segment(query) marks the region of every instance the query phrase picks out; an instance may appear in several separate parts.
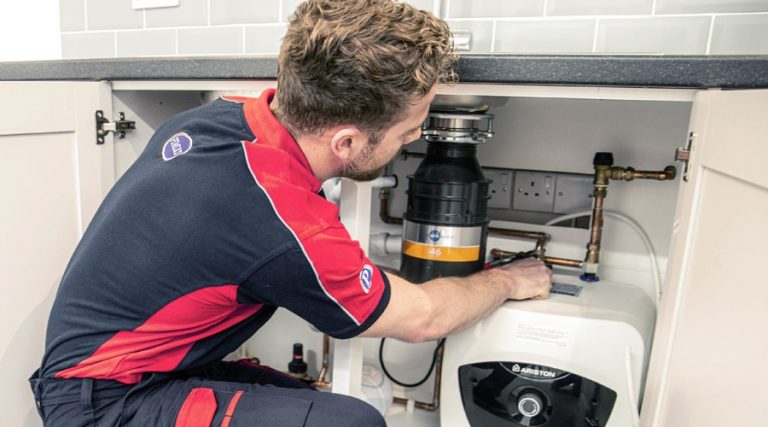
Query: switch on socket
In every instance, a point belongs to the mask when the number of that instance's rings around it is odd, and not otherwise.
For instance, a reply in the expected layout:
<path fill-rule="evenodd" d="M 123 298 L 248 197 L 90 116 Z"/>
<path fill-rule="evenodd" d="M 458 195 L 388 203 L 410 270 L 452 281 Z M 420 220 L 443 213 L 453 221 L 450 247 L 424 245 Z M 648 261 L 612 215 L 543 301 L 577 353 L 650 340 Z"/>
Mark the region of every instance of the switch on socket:
<path fill-rule="evenodd" d="M 502 169 L 485 169 L 484 167 L 483 172 L 484 176 L 491 181 L 489 188 L 489 192 L 490 198 L 488 202 L 488 208 L 501 209 L 509 209 L 512 201 L 512 181 L 513 171 Z"/>
<path fill-rule="evenodd" d="M 556 174 L 549 172 L 521 171 L 516 171 L 514 179 L 513 209 L 518 210 L 524 210 L 542 212 L 553 212 L 555 190 Z"/>

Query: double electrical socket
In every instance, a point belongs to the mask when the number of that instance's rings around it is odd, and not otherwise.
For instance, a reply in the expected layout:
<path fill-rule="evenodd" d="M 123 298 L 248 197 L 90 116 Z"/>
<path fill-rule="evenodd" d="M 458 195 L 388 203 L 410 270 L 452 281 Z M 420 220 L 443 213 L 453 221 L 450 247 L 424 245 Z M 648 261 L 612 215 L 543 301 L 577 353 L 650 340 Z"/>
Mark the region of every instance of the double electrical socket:
<path fill-rule="evenodd" d="M 483 170 L 485 177 L 492 180 L 489 189 L 490 198 L 488 208 L 499 209 L 508 209 L 552 213 L 569 213 L 591 209 L 592 176 L 578 174 L 486 168 Z"/>
<path fill-rule="evenodd" d="M 515 211 L 537 212 L 555 214 L 566 214 L 591 209 L 592 203 L 591 194 L 593 190 L 592 175 L 559 172 L 533 171 L 483 167 L 483 175 L 490 180 L 488 208 L 496 210 L 491 216 L 500 214 L 502 210 L 508 214 Z M 401 217 L 405 211 L 407 202 L 406 190 L 408 186 L 407 176 L 413 174 L 421 162 L 421 158 L 411 157 L 405 160 L 399 160 L 391 164 L 388 173 L 398 177 L 398 185 L 390 190 L 389 203 L 389 214 L 395 217 Z"/>

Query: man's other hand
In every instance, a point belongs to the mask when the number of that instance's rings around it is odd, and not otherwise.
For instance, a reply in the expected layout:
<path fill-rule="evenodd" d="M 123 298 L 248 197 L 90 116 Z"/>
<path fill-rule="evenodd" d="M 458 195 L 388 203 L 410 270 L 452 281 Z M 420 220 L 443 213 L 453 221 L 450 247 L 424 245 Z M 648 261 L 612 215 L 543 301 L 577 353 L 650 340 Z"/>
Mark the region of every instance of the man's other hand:
<path fill-rule="evenodd" d="M 534 258 L 528 258 L 501 266 L 494 269 L 508 276 L 509 286 L 509 293 L 508 298 L 515 300 L 534 299 L 544 299 L 548 297 L 550 293 L 552 272 L 542 261 Z"/>

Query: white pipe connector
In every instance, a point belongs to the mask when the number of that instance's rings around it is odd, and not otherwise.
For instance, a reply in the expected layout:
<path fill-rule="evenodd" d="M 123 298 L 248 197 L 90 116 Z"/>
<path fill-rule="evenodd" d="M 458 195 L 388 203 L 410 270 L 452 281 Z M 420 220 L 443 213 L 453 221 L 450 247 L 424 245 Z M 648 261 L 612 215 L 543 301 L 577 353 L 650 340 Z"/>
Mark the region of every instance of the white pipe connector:
<path fill-rule="evenodd" d="M 377 189 L 382 188 L 389 188 L 397 186 L 397 176 L 380 176 L 371 182 L 372 187 Z"/>
<path fill-rule="evenodd" d="M 402 235 L 398 234 L 391 234 L 387 232 L 380 233 L 374 234 L 370 236 L 369 245 L 372 254 L 380 256 L 386 256 L 400 253 L 402 246 Z"/>

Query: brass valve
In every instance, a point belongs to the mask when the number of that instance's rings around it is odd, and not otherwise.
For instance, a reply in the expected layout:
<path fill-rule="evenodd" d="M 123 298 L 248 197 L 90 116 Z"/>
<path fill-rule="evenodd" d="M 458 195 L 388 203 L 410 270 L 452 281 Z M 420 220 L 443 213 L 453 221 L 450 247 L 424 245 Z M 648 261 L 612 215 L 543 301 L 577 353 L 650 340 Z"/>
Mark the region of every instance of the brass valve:
<path fill-rule="evenodd" d="M 604 200 L 607 195 L 607 188 L 610 180 L 621 180 L 629 182 L 638 179 L 673 180 L 677 172 L 674 166 L 668 166 L 662 171 L 638 171 L 631 167 L 613 166 L 613 153 L 605 152 L 597 152 L 593 160 L 594 170 L 594 188 L 593 193 L 594 201 L 589 243 L 587 245 L 587 250 L 584 261 L 584 273 L 581 280 L 588 281 L 598 281 L 597 270 L 599 264 L 602 228 L 603 224 L 603 210 Z"/>

